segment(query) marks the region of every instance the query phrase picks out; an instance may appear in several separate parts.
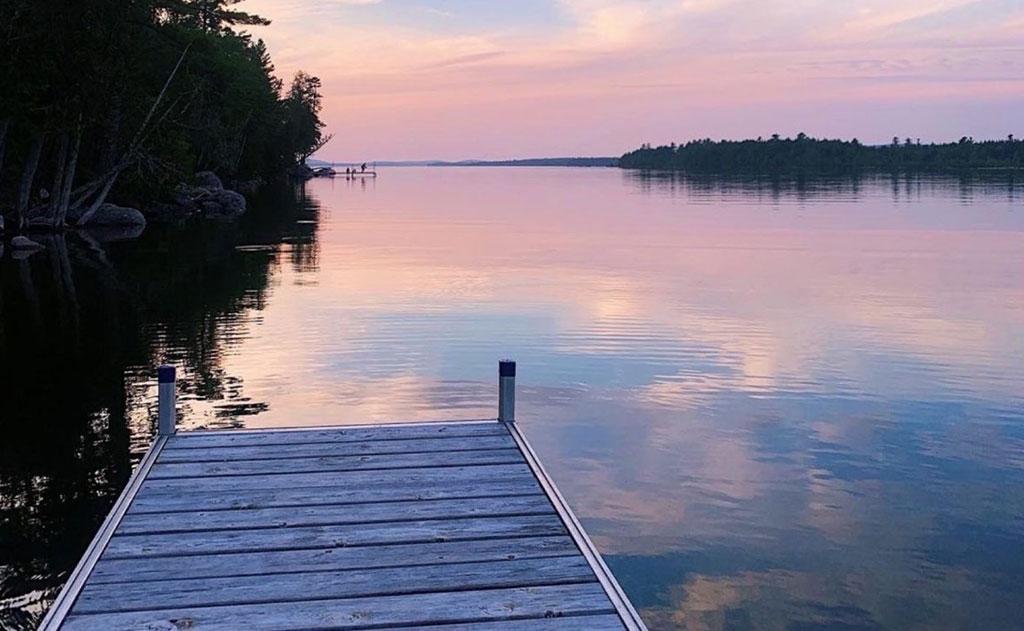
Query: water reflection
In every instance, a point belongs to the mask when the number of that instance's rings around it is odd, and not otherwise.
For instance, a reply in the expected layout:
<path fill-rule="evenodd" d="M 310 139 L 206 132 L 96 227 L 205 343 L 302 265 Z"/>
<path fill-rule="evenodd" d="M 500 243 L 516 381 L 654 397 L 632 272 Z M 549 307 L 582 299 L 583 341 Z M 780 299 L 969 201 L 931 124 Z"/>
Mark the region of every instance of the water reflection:
<path fill-rule="evenodd" d="M 4 480 L 89 479 L 90 510 L 55 499 L 46 525 L 78 519 L 78 535 L 51 525 L 68 548 L 62 557 L 33 542 L 22 546 L 30 561 L 7 562 L 8 616 L 28 615 L 20 600 L 32 585 L 48 590 L 73 562 L 148 437 L 154 363 L 170 359 L 183 367 L 185 423 L 191 427 L 305 425 L 354 421 L 493 416 L 495 358 L 514 355 L 521 365 L 521 423 L 652 628 L 1012 628 L 1024 567 L 1024 226 L 1019 183 L 1007 177 L 966 179 L 865 177 L 855 180 L 692 179 L 598 169 L 390 169 L 376 182 L 319 181 L 237 224 L 145 236 L 139 242 L 104 245 L 107 268 L 85 266 L 92 247 L 68 246 L 69 268 L 55 247 L 29 265 L 39 299 L 29 299 L 20 262 L 4 259 L 4 353 L 24 362 L 5 362 L 4 437 L 33 431 L 40 466 L 4 459 Z M 59 418 L 94 457 L 55 448 L 39 420 Z M 8 403 L 32 388 L 87 393 L 76 409 L 66 401 Z M 27 492 L 5 492 L 5 524 L 19 520 Z M 71 376 L 97 361 L 110 362 L 80 385 Z M 60 361 L 69 346 L 80 350 L 78 364 Z M 53 298 L 68 292 L 69 269 L 77 302 Z M 49 564 L 33 584 L 29 564 Z"/>
<path fill-rule="evenodd" d="M 38 238 L 47 250 L 28 256 L 4 258 L 0 264 L 0 509 L 0 628 L 34 629 L 128 479 L 132 466 L 149 443 L 155 402 L 154 366 L 170 360 L 184 367 L 182 386 L 189 398 L 216 399 L 235 412 L 226 424 L 242 424 L 243 412 L 257 413 L 265 404 L 247 408 L 242 382 L 224 371 L 222 358 L 266 303 L 271 280 L 284 263 L 297 272 L 317 270 L 316 224 L 297 225 L 297 217 L 316 217 L 319 210 L 312 200 L 284 191 L 263 201 L 276 212 L 256 212 L 240 224 L 210 225 L 187 229 L 150 229 L 140 241 L 119 241 L 124 235 L 90 232 Z M 254 255 L 239 253 L 237 245 L 254 242 L 270 244 L 271 250 Z M 286 253 L 278 253 L 285 238 L 292 240 Z"/>
<path fill-rule="evenodd" d="M 753 199 L 760 203 L 769 199 L 780 202 L 805 201 L 854 201 L 886 186 L 894 201 L 953 195 L 968 203 L 977 196 L 983 199 L 991 199 L 1003 196 L 1010 203 L 1020 198 L 1022 181 L 1017 173 L 996 170 L 988 172 L 966 173 L 953 176 L 925 176 L 908 173 L 882 176 L 873 174 L 853 174 L 838 176 L 826 176 L 802 174 L 765 176 L 741 176 L 689 175 L 676 172 L 642 171 L 629 171 L 624 174 L 643 193 L 673 197 L 686 196 L 692 201 L 696 199 L 742 198 Z"/>

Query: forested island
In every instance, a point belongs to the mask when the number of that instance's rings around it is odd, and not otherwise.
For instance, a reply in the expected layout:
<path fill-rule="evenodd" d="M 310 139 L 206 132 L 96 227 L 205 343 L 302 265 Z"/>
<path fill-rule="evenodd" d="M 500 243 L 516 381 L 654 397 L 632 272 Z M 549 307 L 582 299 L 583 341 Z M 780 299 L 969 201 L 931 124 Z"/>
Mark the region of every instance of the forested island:
<path fill-rule="evenodd" d="M 965 136 L 957 142 L 937 144 L 922 144 L 919 139 L 894 137 L 890 145 L 864 145 L 855 138 L 850 141 L 812 138 L 802 133 L 793 138 L 782 138 L 776 134 L 767 139 L 731 141 L 695 140 L 683 144 L 654 147 L 647 145 L 623 155 L 619 160 L 619 166 L 626 169 L 669 170 L 708 174 L 827 173 L 841 173 L 871 171 L 904 172 L 959 172 L 975 170 L 1024 170 L 1024 142 L 1017 140 L 1011 135 L 1000 141 L 977 141 Z"/>
<path fill-rule="evenodd" d="M 277 76 L 265 45 L 242 28 L 270 23 L 262 17 L 233 9 L 238 0 L 105 0 L 74 1 L 2 0 L 0 8 L 0 232 L 49 231 L 93 224 L 138 223 L 156 217 L 240 213 L 246 208 L 242 194 L 296 170 L 327 140 L 320 117 L 320 79 L 299 71 L 287 87 Z"/>

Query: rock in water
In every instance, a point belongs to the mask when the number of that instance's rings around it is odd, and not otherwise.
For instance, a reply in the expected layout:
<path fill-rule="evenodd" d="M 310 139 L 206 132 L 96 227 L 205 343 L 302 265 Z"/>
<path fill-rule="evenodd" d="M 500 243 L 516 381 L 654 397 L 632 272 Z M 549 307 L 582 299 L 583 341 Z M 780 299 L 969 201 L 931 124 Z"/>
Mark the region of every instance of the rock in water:
<path fill-rule="evenodd" d="M 19 235 L 12 238 L 11 243 L 11 247 L 15 250 L 32 250 L 43 249 L 42 245 L 22 235 Z"/>
<path fill-rule="evenodd" d="M 222 182 L 218 176 L 211 171 L 203 171 L 195 174 L 194 178 L 197 186 L 203 188 L 214 190 L 221 190 L 224 188 Z"/>
<path fill-rule="evenodd" d="M 92 226 L 146 226 L 146 220 L 144 216 L 139 210 L 128 207 L 123 207 L 112 204 L 106 203 L 100 206 L 95 213 L 85 225 Z"/>
<path fill-rule="evenodd" d="M 212 191 L 210 195 L 205 199 L 201 203 L 207 215 L 212 216 L 234 217 L 242 215 L 246 212 L 246 201 L 243 195 L 237 192 L 229 190 L 221 190 L 217 191 Z"/>
<path fill-rule="evenodd" d="M 181 184 L 176 187 L 172 204 L 157 204 L 150 207 L 152 216 L 158 220 L 167 221 L 185 218 L 197 214 L 210 218 L 228 218 L 240 216 L 246 212 L 247 208 L 245 197 L 236 191 L 222 188 L 218 179 L 215 186 L 196 186 Z"/>

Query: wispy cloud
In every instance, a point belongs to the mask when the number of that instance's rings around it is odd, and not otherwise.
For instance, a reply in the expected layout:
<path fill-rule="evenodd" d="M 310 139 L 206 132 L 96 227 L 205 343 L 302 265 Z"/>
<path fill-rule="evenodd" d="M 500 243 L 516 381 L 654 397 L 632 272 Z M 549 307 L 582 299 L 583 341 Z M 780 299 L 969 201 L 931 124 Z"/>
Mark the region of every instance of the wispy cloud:
<path fill-rule="evenodd" d="M 618 152 L 638 143 L 707 135 L 751 134 L 754 121 L 777 120 L 780 129 L 812 103 L 864 114 L 839 119 L 821 116 L 795 125 L 810 132 L 883 139 L 892 135 L 868 116 L 876 107 L 902 107 L 900 116 L 920 123 L 914 135 L 929 137 L 1004 134 L 1011 121 L 1006 100 L 1024 99 L 1019 77 L 1024 75 L 1024 61 L 1019 34 L 1024 27 L 1024 5 L 1017 0 L 864 0 L 854 3 L 817 0 L 527 0 L 512 4 L 423 0 L 246 0 L 246 8 L 274 19 L 274 25 L 257 32 L 268 41 L 279 69 L 286 74 L 301 67 L 323 77 L 327 94 L 325 116 L 333 126 L 357 116 L 363 125 L 345 127 L 344 140 L 358 154 L 418 157 L 544 153 L 560 137 L 560 152 Z M 411 155 L 402 148 L 410 137 L 431 138 L 438 125 L 448 126 L 448 137 L 465 137 L 459 154 Z M 508 140 L 488 149 L 476 147 L 482 128 L 506 128 Z M 953 105 L 973 115 L 961 121 L 947 118 Z M 922 112 L 922 96 L 933 100 L 935 113 Z M 971 95 L 955 94 L 966 84 L 972 84 Z"/>
<path fill-rule="evenodd" d="M 424 69 L 430 69 L 447 68 L 455 66 L 477 63 L 494 59 L 500 57 L 505 54 L 504 51 L 491 51 L 489 52 L 483 52 L 460 56 L 437 62 L 432 62 L 421 67 Z"/>

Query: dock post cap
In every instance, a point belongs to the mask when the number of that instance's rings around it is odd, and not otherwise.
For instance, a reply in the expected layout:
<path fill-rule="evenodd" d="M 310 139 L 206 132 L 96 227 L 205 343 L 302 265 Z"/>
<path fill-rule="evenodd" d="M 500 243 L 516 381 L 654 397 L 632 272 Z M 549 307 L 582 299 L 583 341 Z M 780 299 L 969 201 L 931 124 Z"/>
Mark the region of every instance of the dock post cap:
<path fill-rule="evenodd" d="M 176 431 L 176 371 L 174 366 L 161 364 L 158 368 L 158 414 L 157 435 L 162 436 L 173 435 Z"/>
<path fill-rule="evenodd" d="M 173 383 L 176 379 L 176 368 L 172 365 L 162 365 L 157 368 L 158 378 L 158 383 Z"/>
<path fill-rule="evenodd" d="M 515 392 L 516 364 L 514 360 L 499 360 L 499 382 L 498 405 L 498 421 L 505 423 L 513 423 L 515 420 Z"/>

